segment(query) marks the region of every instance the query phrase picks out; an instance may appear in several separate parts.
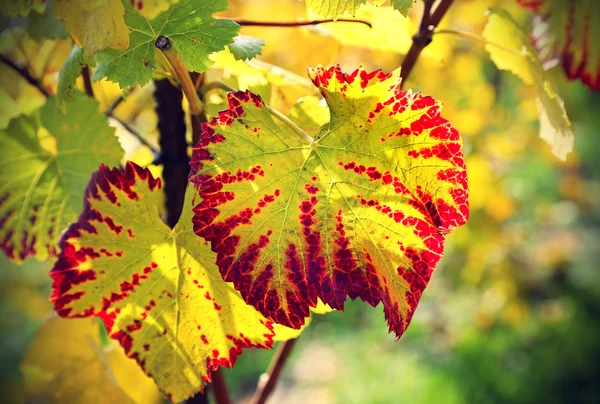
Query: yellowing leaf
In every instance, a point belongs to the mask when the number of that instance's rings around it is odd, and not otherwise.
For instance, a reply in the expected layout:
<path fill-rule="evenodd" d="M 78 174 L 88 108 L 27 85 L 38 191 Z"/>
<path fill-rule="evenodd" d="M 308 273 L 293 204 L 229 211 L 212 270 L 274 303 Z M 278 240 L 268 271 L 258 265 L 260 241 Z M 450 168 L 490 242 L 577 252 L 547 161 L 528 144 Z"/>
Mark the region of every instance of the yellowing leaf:
<path fill-rule="evenodd" d="M 56 0 L 54 6 L 55 12 L 59 19 L 63 20 L 67 29 L 79 46 L 85 50 L 87 55 L 90 56 L 109 47 L 120 50 L 128 49 L 130 35 L 129 30 L 125 24 L 124 17 L 125 10 L 120 0 Z"/>
<path fill-rule="evenodd" d="M 566 160 L 566 155 L 572 150 L 574 140 L 570 122 L 565 111 L 563 102 L 558 94 L 554 85 L 547 78 L 538 55 L 527 37 L 507 11 L 499 9 L 490 9 L 489 14 L 489 20 L 484 29 L 482 36 L 491 43 L 486 45 L 486 50 L 490 53 L 490 57 L 499 69 L 508 70 L 522 79 L 525 84 L 537 86 L 540 121 L 540 137 L 551 145 L 553 153 L 562 160 Z"/>
<path fill-rule="evenodd" d="M 396 12 L 390 7 L 379 7 L 369 4 L 360 8 L 355 17 L 371 22 L 372 28 L 362 24 L 338 23 L 327 24 L 323 29 L 328 31 L 338 40 L 345 45 L 363 47 L 376 50 L 400 53 L 405 54 L 411 46 L 413 30 L 410 20 Z"/>
<path fill-rule="evenodd" d="M 191 227 L 192 207 L 198 200 L 195 190 L 189 190 L 180 223 L 172 230 L 162 222 L 158 214 L 162 191 L 160 181 L 153 178 L 149 171 L 129 162 L 124 171 L 103 166 L 93 175 L 85 194 L 85 207 L 78 220 L 64 234 L 61 243 L 62 252 L 50 275 L 54 280 L 52 298 L 57 312 L 64 317 L 98 316 L 103 319 L 111 337 L 119 341 L 130 358 L 134 358 L 147 374 L 153 378 L 161 391 L 176 403 L 201 390 L 210 379 L 210 371 L 222 366 L 231 367 L 244 347 L 271 348 L 274 334 L 272 324 L 253 308 L 245 303 L 232 285 L 223 282 L 214 263 L 215 257 L 208 245 L 194 234 Z"/>
<path fill-rule="evenodd" d="M 191 180 L 198 184 L 201 200 L 194 209 L 194 232 L 212 243 L 221 275 L 238 289 L 245 301 L 279 324 L 299 328 L 320 299 L 334 309 L 342 309 L 347 296 L 361 299 L 374 306 L 381 302 L 391 330 L 399 337 L 408 325 L 423 291 L 443 251 L 444 235 L 466 222 L 468 216 L 467 183 L 460 136 L 447 120 L 440 116 L 440 104 L 430 97 L 401 90 L 398 70 L 388 74 L 379 71 L 369 72 L 361 69 L 345 74 L 338 67 L 309 69 L 309 75 L 327 102 L 331 117 L 310 139 L 276 123 L 260 98 L 248 91 L 228 94 L 229 108 L 203 126 L 203 138 L 193 150 Z"/>
<path fill-rule="evenodd" d="M 41 326 L 34 341 L 28 350 L 20 366 L 24 379 L 25 394 L 27 402 L 61 403 L 92 403 L 103 402 L 126 403 L 160 403 L 160 395 L 154 383 L 130 360 L 125 357 L 121 348 L 115 345 L 103 347 L 100 340 L 99 323 L 92 319 L 66 320 L 54 317 L 48 320 Z"/>
<path fill-rule="evenodd" d="M 109 127 L 105 116 L 98 111 L 98 103 L 92 99 L 81 96 L 66 106 L 66 117 L 56 109 L 56 101 L 52 96 L 41 110 L 41 122 L 56 141 L 56 151 L 52 153 L 43 149 L 38 140 L 38 123 L 35 118 L 21 117 L 11 121 L 7 130 L 0 132 L 0 247 L 9 258 L 19 261 L 31 256 L 41 260 L 54 255 L 59 235 L 82 207 L 82 194 L 90 174 L 100 162 L 118 164 L 122 151 L 114 134 L 114 130 Z"/>

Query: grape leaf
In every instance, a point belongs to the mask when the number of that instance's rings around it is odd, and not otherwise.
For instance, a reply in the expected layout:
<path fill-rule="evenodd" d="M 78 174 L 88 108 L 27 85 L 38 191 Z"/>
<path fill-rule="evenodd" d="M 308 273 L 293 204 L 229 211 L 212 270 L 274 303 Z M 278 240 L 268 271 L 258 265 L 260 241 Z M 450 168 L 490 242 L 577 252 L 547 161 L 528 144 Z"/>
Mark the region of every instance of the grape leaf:
<path fill-rule="evenodd" d="M 367 3 L 367 0 L 306 0 L 307 8 L 319 16 L 324 17 L 329 17 L 336 19 L 347 13 L 355 17 L 357 11 L 361 5 Z"/>
<path fill-rule="evenodd" d="M 27 402 L 62 403 L 89 403 L 104 402 L 127 403 L 159 403 L 160 395 L 152 380 L 145 375 L 135 364 L 125 357 L 122 349 L 116 344 L 103 347 L 100 338 L 99 323 L 92 319 L 65 320 L 54 316 L 45 322 L 38 331 L 33 342 L 20 365 L 20 369 L 24 377 L 24 389 Z"/>
<path fill-rule="evenodd" d="M 289 117 L 305 131 L 309 133 L 316 132 L 323 125 L 329 121 L 329 110 L 324 102 L 322 102 L 317 96 L 307 96 L 300 99 L 294 104 L 290 110 Z"/>
<path fill-rule="evenodd" d="M 237 35 L 234 39 L 233 43 L 228 45 L 229 49 L 233 55 L 236 60 L 249 60 L 261 54 L 262 48 L 265 44 L 264 40 L 250 36 L 244 35 Z"/>
<path fill-rule="evenodd" d="M 278 127 L 259 97 L 247 91 L 228 94 L 229 108 L 203 126 L 203 138 L 193 150 L 190 179 L 198 185 L 202 200 L 194 209 L 194 232 L 212 243 L 222 277 L 239 289 L 244 300 L 278 323 L 298 329 L 319 298 L 334 309 L 343 309 L 346 297 L 359 298 L 374 306 L 381 302 L 391 330 L 399 337 L 408 325 L 423 291 L 443 251 L 444 235 L 466 222 L 468 216 L 467 183 L 460 136 L 440 114 L 440 104 L 432 98 L 400 89 L 399 69 L 389 74 L 358 69 L 350 74 L 342 73 L 339 67 L 309 69 L 309 75 L 327 101 L 332 118 L 317 133 L 314 141 L 308 142 L 287 128 Z"/>
<path fill-rule="evenodd" d="M 62 230 L 81 208 L 83 190 L 91 173 L 101 161 L 117 165 L 123 153 L 114 134 L 114 130 L 108 126 L 106 118 L 98 110 L 98 103 L 94 100 L 83 96 L 66 106 L 66 116 L 57 111 L 55 98 L 49 98 L 41 111 L 41 123 L 56 140 L 56 153 L 43 150 L 38 141 L 38 124 L 35 119 L 22 116 L 11 121 L 7 130 L 0 133 L 0 247 L 10 259 L 20 261 L 30 256 L 43 260 L 55 253 L 56 242 Z"/>
<path fill-rule="evenodd" d="M 54 8 L 57 17 L 65 23 L 66 28 L 80 47 L 85 49 L 86 53 L 90 57 L 97 52 L 110 47 L 121 50 L 127 49 L 129 45 L 129 30 L 125 23 L 123 15 L 125 11 L 120 0 L 107 0 L 103 1 L 93 0 L 56 0 Z"/>
<path fill-rule="evenodd" d="M 128 0 L 123 0 L 125 11 L 125 22 L 131 32 L 130 46 L 123 52 L 110 48 L 97 54 L 97 65 L 92 79 L 96 81 L 105 77 L 123 87 L 133 86 L 136 82 L 144 86 L 152 77 L 152 70 L 156 64 L 154 42 L 161 35 L 169 38 L 189 71 L 204 72 L 214 63 L 208 58 L 209 54 L 221 50 L 232 42 L 240 27 L 231 20 L 212 18 L 212 14 L 226 10 L 228 4 L 226 0 L 183 0 L 171 6 L 168 10 L 149 20 L 135 10 Z"/>
<path fill-rule="evenodd" d="M 5 16 L 12 17 L 16 17 L 18 16 L 25 17 L 33 10 L 41 13 L 44 11 L 45 7 L 46 0 L 4 0 L 0 9 L 0 14 Z"/>
<path fill-rule="evenodd" d="M 391 5 L 397 10 L 404 16 L 406 17 L 408 13 L 408 12 L 416 0 L 391 0 Z"/>
<path fill-rule="evenodd" d="M 521 79 L 526 85 L 536 85 L 538 93 L 538 107 L 540 115 L 540 137 L 550 144 L 555 155 L 562 160 L 566 160 L 566 156 L 573 148 L 574 139 L 569 119 L 564 108 L 564 104 L 553 83 L 547 78 L 538 55 L 532 44 L 516 22 L 508 12 L 502 9 L 489 9 L 489 19 L 482 34 L 484 38 L 492 43 L 486 45 L 486 49 L 489 53 L 492 60 L 499 69 L 510 71 Z M 498 44 L 513 51 L 512 53 L 500 47 L 492 44 Z"/>
<path fill-rule="evenodd" d="M 76 92 L 76 80 L 81 74 L 83 67 L 87 65 L 95 65 L 94 59 L 87 56 L 83 49 L 76 45 L 75 44 L 65 61 L 59 74 L 56 98 L 58 104 L 62 105 L 66 102 L 71 101 L 75 98 Z"/>
<path fill-rule="evenodd" d="M 220 366 L 232 366 L 244 347 L 271 348 L 274 336 L 272 324 L 253 308 L 245 303 L 232 285 L 223 282 L 214 263 L 215 257 L 206 243 L 199 242 L 192 230 L 192 207 L 198 197 L 196 191 L 188 191 L 181 219 L 173 230 L 161 221 L 158 213 L 162 193 L 160 180 L 154 179 L 149 171 L 130 162 L 123 171 L 102 166 L 93 175 L 85 194 L 85 207 L 77 222 L 72 224 L 61 239 L 61 253 L 50 274 L 54 280 L 52 299 L 58 314 L 64 317 L 97 316 L 103 319 L 111 337 L 119 341 L 129 357 L 134 358 L 165 394 L 174 402 L 182 401 L 201 389 L 210 379 L 210 371 Z"/>
<path fill-rule="evenodd" d="M 543 16 L 548 31 L 546 36 L 554 37 L 554 51 L 561 56 L 563 68 L 571 80 L 578 79 L 594 90 L 600 90 L 600 42 L 596 39 L 600 37 L 600 15 L 597 1 L 589 0 L 539 0 L 533 1 L 517 0 L 523 6 L 529 8 Z"/>

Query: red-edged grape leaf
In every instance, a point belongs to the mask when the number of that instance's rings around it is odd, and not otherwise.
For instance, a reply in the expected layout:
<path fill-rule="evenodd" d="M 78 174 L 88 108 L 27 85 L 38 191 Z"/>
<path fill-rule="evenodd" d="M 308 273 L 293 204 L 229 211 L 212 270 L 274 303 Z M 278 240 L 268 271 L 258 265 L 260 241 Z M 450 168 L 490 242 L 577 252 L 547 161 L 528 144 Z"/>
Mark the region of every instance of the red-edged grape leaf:
<path fill-rule="evenodd" d="M 154 179 L 149 171 L 129 162 L 124 171 L 103 166 L 93 174 L 85 194 L 85 206 L 77 222 L 72 224 L 64 234 L 60 244 L 62 251 L 50 274 L 54 280 L 52 299 L 58 314 L 64 317 L 98 316 L 104 320 L 110 336 L 120 342 L 128 356 L 132 358 L 154 379 L 160 390 L 176 403 L 201 390 L 210 379 L 210 371 L 220 366 L 231 367 L 244 347 L 271 348 L 274 334 L 271 322 L 242 300 L 231 284 L 224 283 L 214 263 L 215 255 L 192 231 L 192 207 L 200 200 L 195 191 L 188 192 L 181 219 L 172 231 L 158 215 L 162 192 L 160 180 Z"/>
<path fill-rule="evenodd" d="M 23 116 L 11 121 L 7 130 L 0 132 L 0 247 L 9 258 L 19 261 L 31 256 L 43 260 L 55 254 L 56 244 L 61 232 L 81 208 L 83 192 L 90 175 L 100 163 L 118 164 L 123 153 L 111 127 L 102 113 L 98 112 L 98 102 L 82 95 L 65 106 L 66 116 L 57 110 L 55 97 L 50 97 L 40 112 L 40 122 L 56 141 L 56 152 L 45 151 L 40 145 L 38 138 L 38 123 L 36 119 Z"/>
<path fill-rule="evenodd" d="M 369 72 L 360 69 L 345 75 L 338 66 L 310 69 L 308 74 L 326 99 L 331 114 L 330 121 L 317 131 L 314 141 L 308 142 L 287 128 L 278 126 L 260 98 L 248 91 L 228 94 L 229 108 L 203 126 L 203 137 L 193 151 L 190 179 L 198 185 L 202 200 L 194 209 L 194 232 L 210 242 L 217 255 L 217 264 L 224 279 L 233 282 L 245 300 L 275 322 L 295 328 L 300 327 L 319 298 L 334 309 L 342 310 L 347 296 L 361 299 L 374 306 L 381 302 L 391 330 L 399 337 L 407 327 L 419 300 L 442 253 L 445 234 L 466 222 L 468 216 L 467 181 L 460 136 L 440 114 L 440 104 L 432 98 L 400 89 L 399 69 L 388 74 L 379 71 Z"/>
<path fill-rule="evenodd" d="M 600 90 L 600 41 L 596 40 L 600 37 L 600 12 L 598 12 L 598 2 L 594 0 L 517 0 L 522 6 L 530 9 L 540 14 L 548 25 L 547 27 L 548 33 L 542 34 L 553 36 L 555 41 L 554 47 L 560 56 L 564 70 L 571 80 L 578 79 L 594 90 Z"/>

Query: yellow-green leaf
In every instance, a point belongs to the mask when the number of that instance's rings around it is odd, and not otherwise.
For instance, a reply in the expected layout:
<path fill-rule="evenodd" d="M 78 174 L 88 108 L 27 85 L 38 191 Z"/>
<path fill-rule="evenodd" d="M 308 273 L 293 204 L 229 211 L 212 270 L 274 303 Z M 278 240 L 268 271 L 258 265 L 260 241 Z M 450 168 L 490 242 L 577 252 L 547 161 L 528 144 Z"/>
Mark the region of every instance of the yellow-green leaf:
<path fill-rule="evenodd" d="M 500 9 L 490 9 L 489 14 L 489 19 L 482 34 L 485 39 L 490 42 L 486 46 L 486 50 L 490 53 L 490 57 L 499 69 L 510 71 L 519 77 L 526 85 L 535 85 L 538 92 L 538 101 L 540 117 L 540 137 L 550 144 L 555 155 L 562 160 L 566 160 L 566 156 L 573 148 L 574 139 L 570 122 L 567 116 L 563 101 L 558 94 L 554 84 L 548 79 L 538 55 L 530 41 L 517 23 L 507 11 Z"/>
<path fill-rule="evenodd" d="M 319 16 L 324 17 L 329 17 L 336 19 L 347 13 L 352 16 L 355 16 L 357 11 L 361 5 L 365 4 L 368 0 L 306 0 L 307 8 Z"/>
<path fill-rule="evenodd" d="M 128 49 L 130 34 L 124 19 L 125 10 L 120 0 L 56 0 L 54 7 L 57 17 L 63 21 L 67 29 L 80 47 L 84 49 L 89 56 L 108 47 L 120 50 Z"/>
<path fill-rule="evenodd" d="M 338 66 L 310 69 L 309 75 L 329 105 L 330 120 L 313 134 L 314 140 L 287 127 L 277 125 L 260 97 L 247 91 L 228 94 L 229 108 L 203 126 L 203 137 L 193 151 L 191 180 L 198 184 L 201 200 L 194 209 L 194 232 L 212 243 L 221 275 L 227 282 L 233 282 L 245 300 L 275 322 L 298 329 L 320 299 L 334 309 L 343 309 L 346 297 L 359 298 L 374 306 L 381 302 L 390 328 L 399 337 L 408 325 L 423 291 L 443 251 L 444 235 L 466 222 L 468 216 L 467 183 L 460 136 L 440 114 L 441 105 L 432 98 L 400 89 L 399 70 L 389 73 L 359 69 L 351 73 L 343 73 Z"/>
<path fill-rule="evenodd" d="M 98 103 L 90 98 L 81 96 L 76 100 L 66 105 L 66 116 L 57 110 L 55 97 L 49 98 L 41 111 L 41 123 L 56 142 L 56 151 L 47 151 L 40 145 L 38 137 L 39 125 L 38 120 L 23 116 L 11 121 L 7 129 L 0 132 L 0 247 L 9 258 L 20 261 L 30 256 L 42 260 L 55 254 L 59 235 L 69 222 L 75 218 L 75 213 L 81 209 L 83 192 L 90 175 L 100 162 L 118 164 L 123 154 L 112 128 L 108 126 L 107 118 L 98 111 Z"/>
<path fill-rule="evenodd" d="M 4 16 L 13 17 L 19 16 L 24 17 L 28 15 L 32 10 L 36 11 L 40 13 L 44 12 L 46 0 L 4 0 L 0 8 L 0 14 Z"/>
<path fill-rule="evenodd" d="M 99 324 L 95 319 L 80 319 L 69 321 L 55 317 L 46 321 L 38 331 L 35 340 L 29 348 L 20 366 L 24 379 L 25 395 L 27 402 L 54 403 L 68 403 L 81 404 L 106 402 L 119 403 L 160 403 L 160 395 L 152 380 L 145 375 L 132 361 L 126 358 L 121 347 L 115 344 L 104 347 L 100 339 Z"/>
<path fill-rule="evenodd" d="M 197 192 L 188 190 L 181 219 L 172 231 L 158 216 L 162 190 L 160 181 L 153 178 L 149 171 L 129 162 L 124 171 L 103 166 L 93 175 L 85 194 L 85 206 L 77 221 L 65 233 L 60 244 L 62 251 L 50 274 L 54 280 L 52 298 L 57 312 L 63 317 L 100 316 L 104 321 L 111 337 L 119 341 L 130 358 L 134 358 L 147 374 L 153 378 L 161 391 L 173 401 L 179 402 L 200 391 L 210 379 L 210 371 L 222 366 L 231 367 L 244 347 L 271 348 L 274 335 L 272 324 L 253 308 L 245 303 L 232 285 L 223 282 L 214 263 L 215 257 L 207 243 L 202 242 L 192 231 L 192 206 L 198 202 Z"/>

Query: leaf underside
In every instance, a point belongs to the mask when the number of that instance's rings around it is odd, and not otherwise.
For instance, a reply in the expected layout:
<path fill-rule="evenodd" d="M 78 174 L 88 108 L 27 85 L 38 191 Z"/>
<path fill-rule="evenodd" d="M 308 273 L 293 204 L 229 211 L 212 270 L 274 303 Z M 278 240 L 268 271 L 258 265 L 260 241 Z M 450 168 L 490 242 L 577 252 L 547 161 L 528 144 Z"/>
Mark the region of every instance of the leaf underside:
<path fill-rule="evenodd" d="M 598 10 L 598 2 L 594 0 L 517 0 L 521 5 L 539 13 L 543 18 L 549 32 L 544 35 L 554 37 L 554 50 L 560 57 L 564 69 L 570 80 L 578 79 L 594 90 L 600 90 L 600 41 L 596 40 L 600 37 L 600 14 Z"/>
<path fill-rule="evenodd" d="M 420 298 L 443 251 L 444 235 L 466 222 L 468 215 L 467 179 L 460 136 L 447 120 L 440 116 L 440 104 L 430 97 L 401 90 L 398 70 L 388 74 L 378 71 L 368 72 L 360 68 L 349 75 L 334 67 L 309 69 L 309 75 L 326 100 L 331 114 L 330 121 L 321 127 L 310 144 L 286 127 L 277 126 L 260 97 L 247 91 L 228 94 L 229 108 L 203 127 L 203 138 L 193 150 L 190 178 L 198 187 L 201 201 L 194 209 L 194 232 L 210 242 L 217 255 L 217 264 L 224 279 L 233 283 L 246 301 L 275 322 L 295 328 L 300 327 L 319 298 L 334 309 L 342 310 L 347 296 L 360 299 L 374 306 L 381 302 L 390 328 L 399 338 L 408 325 Z"/>
<path fill-rule="evenodd" d="M 85 194 L 85 206 L 77 222 L 71 225 L 61 239 L 61 253 L 50 274 L 54 281 L 52 299 L 58 314 L 64 317 L 98 316 L 103 319 L 110 336 L 119 341 L 128 356 L 136 360 L 146 373 L 154 379 L 160 390 L 174 402 L 182 401 L 202 389 L 210 379 L 210 371 L 222 366 L 231 367 L 244 347 L 271 348 L 274 335 L 272 323 L 244 302 L 233 286 L 224 282 L 214 264 L 215 254 L 192 231 L 192 206 L 198 202 L 197 192 L 188 191 L 181 219 L 173 230 L 161 221 L 158 213 L 162 192 L 160 180 L 154 179 L 148 170 L 129 162 L 123 171 L 102 166 L 93 175 Z"/>

